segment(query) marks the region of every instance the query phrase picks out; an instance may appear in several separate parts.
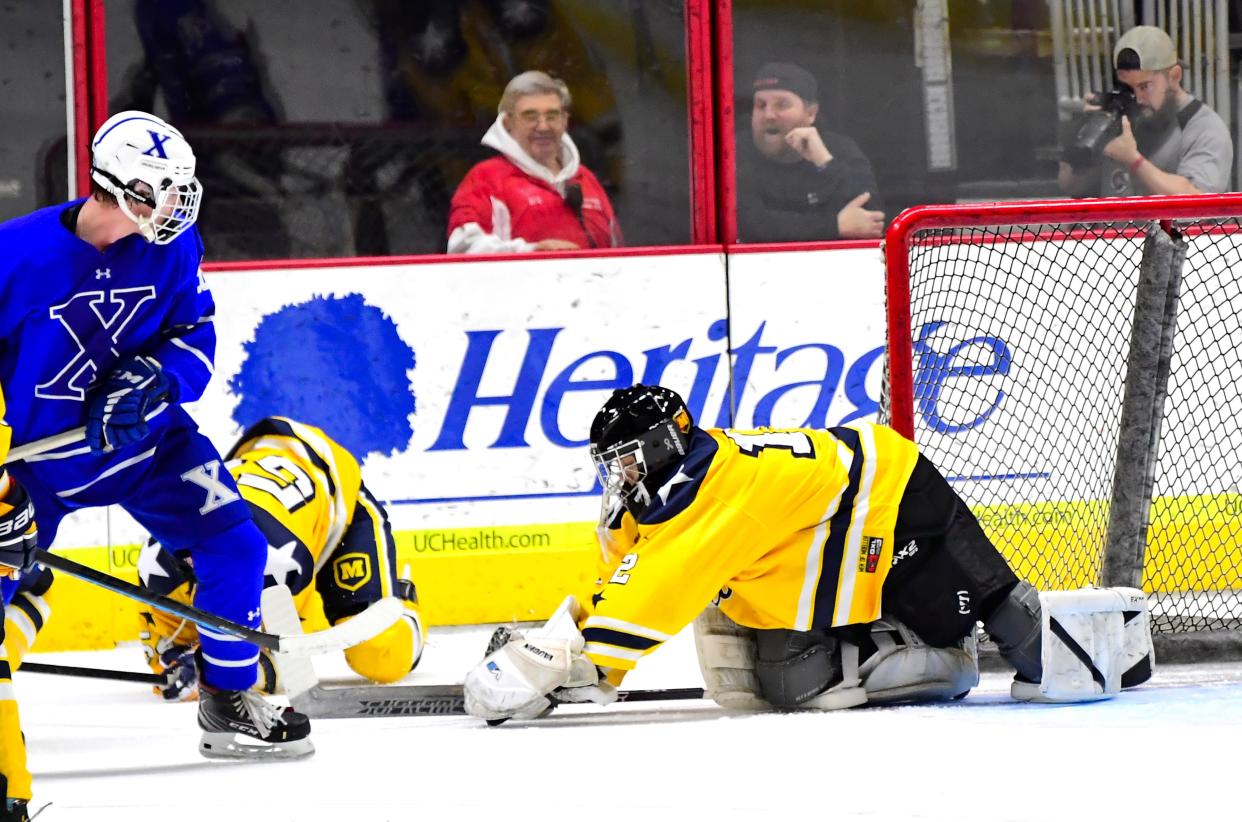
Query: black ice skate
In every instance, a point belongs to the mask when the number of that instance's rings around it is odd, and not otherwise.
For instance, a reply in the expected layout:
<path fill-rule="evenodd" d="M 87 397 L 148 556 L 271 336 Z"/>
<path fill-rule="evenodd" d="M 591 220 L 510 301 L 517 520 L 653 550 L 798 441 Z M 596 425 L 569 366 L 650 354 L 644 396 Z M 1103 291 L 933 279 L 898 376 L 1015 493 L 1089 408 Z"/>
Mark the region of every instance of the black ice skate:
<path fill-rule="evenodd" d="M 308 756 L 314 752 L 314 746 L 309 738 L 310 722 L 307 716 L 290 708 L 281 708 L 268 702 L 255 691 L 216 690 L 203 686 L 199 701 L 198 724 L 204 731 L 200 744 L 200 753 L 207 758 L 238 759 L 295 759 Z"/>
<path fill-rule="evenodd" d="M 27 804 L 25 800 L 10 800 L 0 797 L 0 822 L 30 822 Z"/>

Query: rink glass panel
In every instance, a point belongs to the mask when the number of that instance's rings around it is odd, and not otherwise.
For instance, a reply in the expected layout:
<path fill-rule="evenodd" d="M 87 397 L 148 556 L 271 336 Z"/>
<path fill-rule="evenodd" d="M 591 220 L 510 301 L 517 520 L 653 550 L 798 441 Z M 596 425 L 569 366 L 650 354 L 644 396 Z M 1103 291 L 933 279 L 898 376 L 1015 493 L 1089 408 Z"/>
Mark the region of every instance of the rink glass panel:
<path fill-rule="evenodd" d="M 732 0 L 732 14 L 736 153 L 741 171 L 746 153 L 754 150 L 751 130 L 752 88 L 757 70 L 768 62 L 793 62 L 808 70 L 818 81 L 820 96 L 817 126 L 852 138 L 871 162 L 888 221 L 907 207 L 921 204 L 1056 196 L 1058 121 L 1048 13 L 1045 3 L 971 2 L 946 1 L 941 15 L 934 0 L 916 3 L 911 0 Z M 740 239 L 763 242 L 763 236 Z"/>
<path fill-rule="evenodd" d="M 502 89 L 513 74 L 540 68 L 566 80 L 574 99 L 569 133 L 613 200 L 627 245 L 682 244 L 691 239 L 684 9 L 674 1 L 599 4 L 585 0 L 459 0 L 441 3 L 411 3 L 394 0 L 277 0 L 260 4 L 239 0 L 201 0 L 173 3 L 119 0 L 107 4 L 108 89 L 112 107 L 152 108 L 183 128 L 198 154 L 205 193 L 201 222 L 210 260 L 265 259 L 440 253 L 446 248 L 449 202 L 459 182 L 473 164 L 494 154 L 479 142 L 494 120 Z"/>
<path fill-rule="evenodd" d="M 3 123 L 0 127 L 0 222 L 64 199 L 67 174 L 66 145 L 66 88 L 63 21 L 61 3 L 0 2 L 0 110 L 3 114 Z"/>

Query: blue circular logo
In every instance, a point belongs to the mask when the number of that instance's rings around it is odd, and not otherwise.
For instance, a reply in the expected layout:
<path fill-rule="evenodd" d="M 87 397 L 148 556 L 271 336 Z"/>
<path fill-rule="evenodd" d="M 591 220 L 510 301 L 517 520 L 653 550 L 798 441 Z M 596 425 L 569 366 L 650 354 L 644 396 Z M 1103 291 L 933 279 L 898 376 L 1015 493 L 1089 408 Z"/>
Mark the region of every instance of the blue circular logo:
<path fill-rule="evenodd" d="M 232 419 L 244 428 L 267 416 L 279 415 L 317 426 L 361 460 L 371 453 L 391 454 L 406 450 L 413 432 L 410 420 L 416 409 L 410 374 L 415 366 L 415 352 L 401 338 L 394 322 L 378 308 L 367 304 L 359 294 L 338 298 L 318 297 L 265 316 L 256 328 L 254 340 L 244 345 L 245 356 L 239 373 L 230 381 L 230 390 L 240 398 Z"/>

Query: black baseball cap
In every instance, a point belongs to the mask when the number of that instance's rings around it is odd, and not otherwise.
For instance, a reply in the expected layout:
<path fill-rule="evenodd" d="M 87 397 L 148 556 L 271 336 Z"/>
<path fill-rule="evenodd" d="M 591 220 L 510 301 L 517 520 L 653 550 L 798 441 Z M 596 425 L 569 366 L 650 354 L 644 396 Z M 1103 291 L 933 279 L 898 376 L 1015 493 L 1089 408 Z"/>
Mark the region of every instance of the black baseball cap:
<path fill-rule="evenodd" d="M 818 102 L 818 86 L 814 77 L 805 69 L 797 65 L 789 63 L 769 63 L 760 69 L 753 82 L 753 91 L 782 90 L 792 92 L 807 102 Z"/>

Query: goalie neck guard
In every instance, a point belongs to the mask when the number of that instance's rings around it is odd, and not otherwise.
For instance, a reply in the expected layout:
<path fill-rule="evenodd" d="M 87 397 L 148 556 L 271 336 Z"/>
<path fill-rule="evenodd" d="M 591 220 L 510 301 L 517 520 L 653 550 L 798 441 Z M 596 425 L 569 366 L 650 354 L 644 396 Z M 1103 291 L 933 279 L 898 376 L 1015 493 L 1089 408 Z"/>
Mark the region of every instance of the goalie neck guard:
<path fill-rule="evenodd" d="M 694 420 L 682 399 L 676 392 L 663 387 L 638 384 L 630 388 L 616 390 L 595 417 L 590 428 L 590 450 L 606 499 L 618 496 L 635 517 L 647 507 L 667 470 L 681 461 L 687 453 Z"/>
<path fill-rule="evenodd" d="M 158 117 L 141 111 L 124 111 L 110 117 L 97 131 L 92 142 L 91 178 L 95 183 L 115 197 L 122 212 L 138 226 L 139 232 L 147 241 L 159 245 L 170 243 L 196 222 L 202 193 L 201 186 L 195 176 L 196 160 L 191 148 L 179 131 Z"/>

